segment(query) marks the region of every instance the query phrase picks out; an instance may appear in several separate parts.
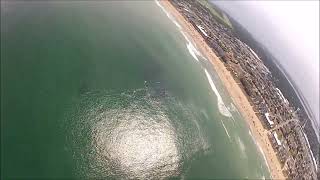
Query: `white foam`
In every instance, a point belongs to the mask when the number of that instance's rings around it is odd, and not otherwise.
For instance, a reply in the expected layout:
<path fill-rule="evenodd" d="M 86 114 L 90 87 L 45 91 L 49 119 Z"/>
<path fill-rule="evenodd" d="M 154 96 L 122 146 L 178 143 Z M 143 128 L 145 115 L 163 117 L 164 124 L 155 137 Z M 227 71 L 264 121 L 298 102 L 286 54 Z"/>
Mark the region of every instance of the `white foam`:
<path fill-rule="evenodd" d="M 262 155 L 266 165 L 267 165 L 268 171 L 270 171 L 269 166 L 267 162 L 267 160 L 263 151 L 259 144 L 257 143 L 250 130 L 249 129 L 249 134 L 257 147 L 258 147 L 259 150 Z"/>
<path fill-rule="evenodd" d="M 222 98 L 219 93 L 210 75 L 204 67 L 204 70 L 210 85 L 217 98 L 218 104 L 218 108 L 220 113 L 225 116 L 227 117 L 231 117 L 232 116 L 231 114 L 225 105 L 222 99 Z"/>
<path fill-rule="evenodd" d="M 222 124 L 227 135 L 230 140 L 231 138 L 228 131 L 225 126 L 222 120 L 221 119 Z"/>
<path fill-rule="evenodd" d="M 248 131 L 248 132 L 253 141 L 256 146 L 258 146 L 258 145 L 255 138 L 253 136 L 251 130 Z"/>
<path fill-rule="evenodd" d="M 181 32 L 185 39 L 186 39 L 187 43 L 186 45 L 189 52 L 193 58 L 199 62 L 198 56 L 204 57 L 201 55 L 201 54 L 192 43 L 189 39 L 187 35 L 181 30 L 180 32 Z"/>
<path fill-rule="evenodd" d="M 240 115 L 241 115 L 239 111 L 236 106 L 232 103 L 230 103 L 230 105 L 228 109 L 230 110 L 228 111 L 235 112 L 236 112 Z M 233 120 L 235 121 L 234 117 Z"/>
<path fill-rule="evenodd" d="M 191 41 L 189 40 L 187 35 L 182 31 L 180 31 L 188 43 L 189 42 Z"/>
<path fill-rule="evenodd" d="M 188 50 L 190 54 L 191 54 L 193 58 L 199 62 L 199 60 L 196 54 L 196 50 L 194 46 L 193 46 L 191 42 L 190 41 L 187 45 Z"/>
<path fill-rule="evenodd" d="M 238 112 L 238 110 L 233 103 L 230 103 L 229 107 L 227 108 L 231 111 L 234 112 Z"/>
<path fill-rule="evenodd" d="M 255 143 L 256 145 L 256 142 L 252 135 L 251 131 L 249 130 L 248 132 L 251 137 Z"/>
<path fill-rule="evenodd" d="M 256 143 L 256 145 L 257 145 L 259 150 L 263 157 L 266 165 L 267 165 L 268 170 L 270 173 L 270 169 L 268 164 L 267 161 L 266 157 L 262 149 L 259 144 Z"/>
<path fill-rule="evenodd" d="M 237 138 L 239 147 L 241 151 L 242 156 L 245 158 L 247 158 L 245 145 L 243 143 L 239 136 Z"/>
<path fill-rule="evenodd" d="M 184 37 L 187 42 L 187 47 L 191 55 L 198 61 L 199 61 L 198 57 L 196 57 L 193 55 L 200 56 L 204 60 L 208 61 L 200 52 L 196 47 L 197 46 L 193 45 L 192 40 L 191 42 L 186 33 L 181 30 L 180 31 Z"/>
<path fill-rule="evenodd" d="M 208 60 L 199 52 L 201 51 L 198 51 L 196 47 L 188 37 L 185 32 L 183 32 L 181 25 L 171 16 L 169 12 L 167 12 L 163 6 L 162 6 L 158 0 L 155 0 L 156 4 L 164 11 L 167 16 L 178 28 L 184 37 L 187 42 L 187 44 L 186 45 L 189 52 L 192 56 L 193 58 L 199 62 L 199 60 L 197 56 L 201 56 L 204 60 Z"/>
<path fill-rule="evenodd" d="M 205 109 L 201 109 L 200 112 L 204 115 L 206 119 L 209 119 L 209 117 Z"/>
<path fill-rule="evenodd" d="M 204 56 L 200 56 L 206 61 L 208 61 Z"/>
<path fill-rule="evenodd" d="M 170 20 L 180 29 L 181 29 L 181 25 L 171 16 L 169 12 L 165 10 L 165 9 L 160 3 L 158 0 L 155 0 L 156 4 L 164 11 L 162 12 L 166 12 L 165 13 Z"/>
<path fill-rule="evenodd" d="M 182 28 L 180 24 L 176 21 L 174 17 L 172 17 L 170 13 L 167 11 L 165 9 L 160 3 L 159 0 L 155 0 L 155 2 L 162 10 L 167 16 L 178 28 L 184 37 L 186 39 L 187 43 L 186 45 L 189 52 L 192 56 L 193 58 L 199 62 L 199 60 L 197 56 L 201 56 L 204 60 L 207 60 L 197 49 L 195 45 L 193 45 L 193 44 L 189 39 L 186 34 L 182 31 Z M 201 25 L 200 27 L 202 28 Z"/>

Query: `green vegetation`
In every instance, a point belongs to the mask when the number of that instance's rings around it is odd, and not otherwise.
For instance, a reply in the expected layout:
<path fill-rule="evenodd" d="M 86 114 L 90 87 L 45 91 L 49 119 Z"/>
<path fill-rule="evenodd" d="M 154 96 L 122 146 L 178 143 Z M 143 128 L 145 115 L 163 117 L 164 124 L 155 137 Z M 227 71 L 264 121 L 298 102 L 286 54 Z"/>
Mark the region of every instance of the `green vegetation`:
<path fill-rule="evenodd" d="M 233 29 L 233 27 L 229 19 L 226 14 L 225 14 L 215 7 L 216 6 L 211 3 L 207 1 L 209 0 L 198 0 L 198 2 L 210 10 L 210 11 L 219 22 L 223 24 L 227 27 Z"/>

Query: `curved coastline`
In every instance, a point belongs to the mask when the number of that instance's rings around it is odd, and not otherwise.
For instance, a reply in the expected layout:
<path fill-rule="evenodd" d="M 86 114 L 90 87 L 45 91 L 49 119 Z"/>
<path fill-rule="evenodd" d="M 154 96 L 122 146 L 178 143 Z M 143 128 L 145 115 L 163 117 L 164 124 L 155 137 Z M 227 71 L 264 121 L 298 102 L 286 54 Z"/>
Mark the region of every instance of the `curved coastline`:
<path fill-rule="evenodd" d="M 207 44 L 200 34 L 175 8 L 169 1 L 166 0 L 162 1 L 155 1 L 161 5 L 161 7 L 165 9 L 165 11 L 171 14 L 171 16 L 175 18 L 175 20 L 187 33 L 201 53 L 209 60 L 220 78 L 232 99 L 234 103 L 246 121 L 259 150 L 261 150 L 261 152 L 264 157 L 273 179 L 286 179 L 282 171 L 281 164 L 277 158 L 276 154 L 271 145 L 271 143 L 268 137 L 268 132 L 263 126 L 261 122 L 255 113 L 252 106 L 251 106 L 247 97 L 239 86 L 234 79 L 230 72 L 226 69 L 225 65 L 221 62 L 217 56 Z"/>

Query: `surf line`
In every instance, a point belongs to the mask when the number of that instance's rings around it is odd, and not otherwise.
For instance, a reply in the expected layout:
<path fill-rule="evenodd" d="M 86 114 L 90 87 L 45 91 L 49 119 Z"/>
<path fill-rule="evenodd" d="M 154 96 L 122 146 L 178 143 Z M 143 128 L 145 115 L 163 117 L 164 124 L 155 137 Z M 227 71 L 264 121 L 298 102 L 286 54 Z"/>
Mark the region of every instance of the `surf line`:
<path fill-rule="evenodd" d="M 182 29 L 180 24 L 172 17 L 168 11 L 166 11 L 164 7 L 160 4 L 159 0 L 155 0 L 156 3 L 162 10 L 173 23 L 180 29 Z"/>
<path fill-rule="evenodd" d="M 231 140 L 231 138 L 227 129 L 225 126 L 225 125 L 222 120 L 220 120 L 227 135 L 230 140 Z"/>
<path fill-rule="evenodd" d="M 207 70 L 207 69 L 204 68 L 204 70 L 210 85 L 212 90 L 215 94 L 217 98 L 218 104 L 218 108 L 220 113 L 225 116 L 228 117 L 232 117 L 232 115 L 227 108 L 224 103 L 221 96 L 218 91 L 210 75 Z"/>
<path fill-rule="evenodd" d="M 183 31 L 181 26 L 169 12 L 165 10 L 165 8 L 160 4 L 159 0 L 155 0 L 156 3 L 167 16 L 178 28 L 180 32 L 184 37 L 187 42 L 186 46 L 191 56 L 198 62 L 199 62 L 198 56 L 202 57 L 205 60 L 207 60 L 197 49 L 196 47 L 187 36 Z"/>
<path fill-rule="evenodd" d="M 268 163 L 265 155 L 261 147 L 254 137 L 253 136 L 251 131 L 250 128 L 248 132 L 253 141 L 256 146 L 256 148 L 257 146 L 259 150 L 261 155 L 262 155 L 263 158 L 269 172 L 270 172 L 269 164 Z"/>

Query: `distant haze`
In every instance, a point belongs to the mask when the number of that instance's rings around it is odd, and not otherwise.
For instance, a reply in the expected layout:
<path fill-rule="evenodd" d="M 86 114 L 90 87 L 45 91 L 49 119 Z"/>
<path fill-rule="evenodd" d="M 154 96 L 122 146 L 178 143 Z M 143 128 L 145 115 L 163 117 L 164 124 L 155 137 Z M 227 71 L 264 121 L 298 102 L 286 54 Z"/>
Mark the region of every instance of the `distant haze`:
<path fill-rule="evenodd" d="M 300 92 L 302 93 L 310 107 L 315 117 L 314 125 L 319 128 L 319 1 L 238 1 L 234 2 L 228 1 L 214 1 L 213 3 L 221 8 L 236 20 L 250 32 L 254 38 L 267 47 L 270 52 L 275 56 L 297 86 Z"/>

